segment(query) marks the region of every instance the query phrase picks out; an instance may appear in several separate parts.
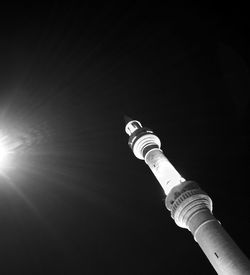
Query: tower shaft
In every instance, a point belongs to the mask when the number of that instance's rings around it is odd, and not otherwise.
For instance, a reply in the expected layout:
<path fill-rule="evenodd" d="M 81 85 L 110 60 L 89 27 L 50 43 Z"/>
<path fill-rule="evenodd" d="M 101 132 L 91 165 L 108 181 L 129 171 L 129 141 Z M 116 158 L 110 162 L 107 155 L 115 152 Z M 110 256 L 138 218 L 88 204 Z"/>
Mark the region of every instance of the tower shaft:
<path fill-rule="evenodd" d="M 186 181 L 172 189 L 165 200 L 167 209 L 171 211 L 171 215 L 177 225 L 183 228 L 187 228 L 193 235 L 195 240 L 199 245 L 216 271 L 220 275 L 245 275 L 250 274 L 250 264 L 248 259 L 224 229 L 219 221 L 212 215 L 212 201 L 208 195 L 204 191 L 199 188 L 198 184 L 192 181 Z"/>
<path fill-rule="evenodd" d="M 203 221 L 198 228 L 195 233 L 194 237 L 212 265 L 218 274 L 239 275 L 250 274 L 249 261 L 229 235 L 211 213 L 204 213 L 200 212 L 195 219 L 199 220 L 203 220 L 206 215 L 208 220 Z M 210 215 L 212 217 L 207 217 Z"/>

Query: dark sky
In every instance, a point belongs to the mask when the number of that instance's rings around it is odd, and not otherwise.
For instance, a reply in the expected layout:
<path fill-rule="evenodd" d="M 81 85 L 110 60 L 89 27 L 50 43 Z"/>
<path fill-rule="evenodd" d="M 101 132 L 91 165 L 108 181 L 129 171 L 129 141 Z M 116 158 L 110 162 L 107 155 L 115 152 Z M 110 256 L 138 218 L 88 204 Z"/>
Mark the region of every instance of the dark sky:
<path fill-rule="evenodd" d="M 139 119 L 146 126 L 151 127 L 160 138 L 164 152 L 184 178 L 196 180 L 210 195 L 214 204 L 214 214 L 246 254 L 250 255 L 249 240 L 250 224 L 249 175 L 249 75 L 250 55 L 249 40 L 250 26 L 247 10 L 231 8 L 219 10 L 195 8 L 177 9 L 155 5 L 114 6 L 105 2 L 102 6 L 85 4 L 71 1 L 64 5 L 60 1 L 47 4 L 11 4 L 1 7 L 0 34 L 0 128 L 14 139 L 21 140 L 23 147 L 16 154 L 11 168 L 1 176 L 0 191 L 0 274 L 122 274 L 216 274 L 189 232 L 176 226 L 165 207 L 163 191 L 145 163 L 135 158 L 127 144 L 128 138 L 124 130 L 123 114 Z"/>

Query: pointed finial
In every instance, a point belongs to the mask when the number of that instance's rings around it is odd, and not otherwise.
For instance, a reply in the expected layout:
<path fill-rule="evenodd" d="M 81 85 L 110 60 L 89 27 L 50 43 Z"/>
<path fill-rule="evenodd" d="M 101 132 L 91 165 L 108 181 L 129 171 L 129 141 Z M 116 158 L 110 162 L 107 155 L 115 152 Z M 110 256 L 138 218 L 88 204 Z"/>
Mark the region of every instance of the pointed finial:
<path fill-rule="evenodd" d="M 126 115 L 124 115 L 124 119 L 126 126 L 130 121 L 134 120 L 132 118 Z"/>

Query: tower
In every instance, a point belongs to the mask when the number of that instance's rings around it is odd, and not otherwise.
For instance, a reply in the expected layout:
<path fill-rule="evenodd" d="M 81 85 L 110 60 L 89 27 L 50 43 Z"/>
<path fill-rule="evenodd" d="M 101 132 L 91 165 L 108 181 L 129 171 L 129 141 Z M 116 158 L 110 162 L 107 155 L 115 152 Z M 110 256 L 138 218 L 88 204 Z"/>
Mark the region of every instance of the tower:
<path fill-rule="evenodd" d="M 161 143 L 159 138 L 155 135 L 151 129 L 142 126 L 141 122 L 125 117 L 126 126 L 125 130 L 129 137 L 128 143 L 134 154 L 139 159 L 144 160 L 151 170 L 162 187 L 166 195 L 165 204 L 175 222 L 179 227 L 188 229 L 192 234 L 195 240 L 199 245 L 218 274 L 223 275 L 243 275 L 250 274 L 250 262 L 228 234 L 223 228 L 218 220 L 212 215 L 212 200 L 199 186 L 195 181 L 186 181 L 178 172 L 165 156 L 161 149 Z"/>

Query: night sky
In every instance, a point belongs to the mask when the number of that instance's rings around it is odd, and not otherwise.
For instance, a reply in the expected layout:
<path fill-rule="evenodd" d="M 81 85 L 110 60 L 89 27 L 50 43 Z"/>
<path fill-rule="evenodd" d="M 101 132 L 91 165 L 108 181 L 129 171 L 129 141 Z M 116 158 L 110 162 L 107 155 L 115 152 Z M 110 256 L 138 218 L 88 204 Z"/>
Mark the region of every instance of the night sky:
<path fill-rule="evenodd" d="M 249 86 L 250 47 L 249 43 L 250 25 L 248 10 L 231 8 L 223 9 L 207 9 L 195 8 L 177 9 L 151 4 L 146 6 L 136 5 L 91 4 L 70 1 L 66 4 L 51 1 L 48 5 L 44 3 L 30 5 L 23 2 L 1 6 L 0 27 L 0 130 L 13 141 L 20 144 L 13 155 L 11 164 L 0 174 L 0 274 L 84 274 L 89 275 L 104 274 L 131 275 L 162 274 L 216 274 L 189 231 L 179 228 L 172 219 L 164 204 L 164 192 L 145 163 L 137 159 L 127 145 L 128 137 L 124 130 L 123 114 L 127 114 L 154 130 L 161 140 L 163 150 L 168 158 L 184 178 L 197 181 L 213 200 L 214 214 L 245 253 L 250 257 L 249 238 L 250 227 L 249 156 Z"/>

